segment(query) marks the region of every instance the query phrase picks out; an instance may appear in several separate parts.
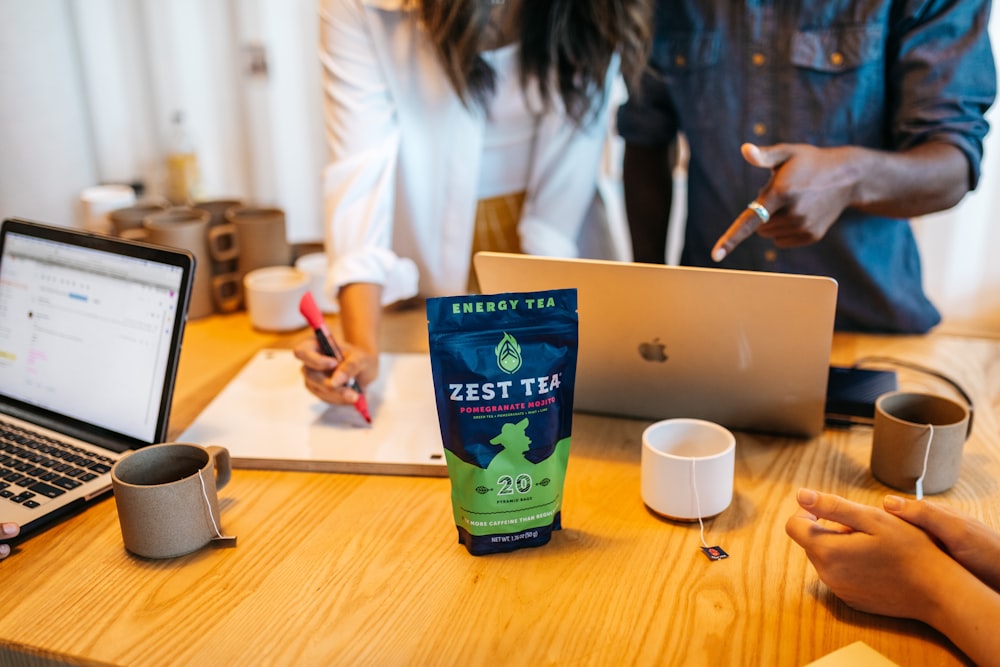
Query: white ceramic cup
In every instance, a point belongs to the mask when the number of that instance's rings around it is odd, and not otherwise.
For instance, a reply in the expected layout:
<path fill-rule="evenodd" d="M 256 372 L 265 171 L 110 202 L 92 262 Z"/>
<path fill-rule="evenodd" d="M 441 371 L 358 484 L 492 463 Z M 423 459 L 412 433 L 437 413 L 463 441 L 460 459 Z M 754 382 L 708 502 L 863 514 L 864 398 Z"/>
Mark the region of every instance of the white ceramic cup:
<path fill-rule="evenodd" d="M 80 212 L 82 220 L 82 226 L 85 230 L 105 234 L 113 234 L 113 228 L 108 216 L 111 211 L 134 205 L 136 201 L 135 191 L 131 186 L 120 184 L 107 184 L 85 188 L 80 194 Z"/>
<path fill-rule="evenodd" d="M 645 429 L 642 436 L 641 473 L 641 493 L 644 503 L 656 513 L 673 520 L 692 521 L 717 515 L 729 506 L 732 499 L 735 462 L 735 437 L 729 430 L 715 423 L 696 419 L 678 418 L 656 422 Z"/>
<path fill-rule="evenodd" d="M 294 266 L 310 276 L 311 284 L 310 290 L 314 296 L 317 305 L 323 313 L 333 314 L 338 312 L 337 305 L 325 296 L 325 284 L 328 265 L 328 260 L 325 253 L 317 252 L 304 255 L 296 260 Z"/>
<path fill-rule="evenodd" d="M 290 266 L 273 266 L 252 270 L 244 276 L 243 282 L 246 305 L 252 326 L 260 331 L 279 332 L 292 331 L 305 327 L 307 322 L 299 310 L 299 301 L 310 287 L 310 280 L 308 275 Z"/>

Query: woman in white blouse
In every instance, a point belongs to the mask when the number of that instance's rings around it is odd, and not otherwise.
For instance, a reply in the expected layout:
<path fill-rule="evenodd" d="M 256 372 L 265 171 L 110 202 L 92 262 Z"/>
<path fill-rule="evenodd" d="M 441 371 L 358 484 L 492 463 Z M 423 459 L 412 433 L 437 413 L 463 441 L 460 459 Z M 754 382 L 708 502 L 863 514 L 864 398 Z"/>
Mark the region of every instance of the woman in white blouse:
<path fill-rule="evenodd" d="M 309 390 L 326 402 L 350 405 L 357 395 L 344 384 L 354 376 L 364 386 L 376 378 L 381 307 L 402 299 L 463 293 L 476 287 L 470 273 L 472 253 L 485 249 L 571 257 L 584 256 L 631 259 L 620 205 L 601 206 L 600 194 L 613 192 L 603 181 L 611 116 L 619 74 L 635 77 L 645 62 L 650 0 L 320 0 L 320 21 L 326 132 L 331 158 L 324 172 L 327 253 L 331 263 L 325 288 L 339 305 L 345 340 L 343 364 L 321 356 L 312 340 L 297 347 Z"/>

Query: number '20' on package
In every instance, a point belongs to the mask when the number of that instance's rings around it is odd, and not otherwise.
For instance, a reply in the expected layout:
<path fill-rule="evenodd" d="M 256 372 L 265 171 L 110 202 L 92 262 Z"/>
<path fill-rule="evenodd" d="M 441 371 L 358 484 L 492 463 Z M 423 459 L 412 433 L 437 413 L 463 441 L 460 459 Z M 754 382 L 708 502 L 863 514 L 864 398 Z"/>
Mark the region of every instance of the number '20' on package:
<path fill-rule="evenodd" d="M 438 414 L 451 486 L 452 506 L 459 539 L 473 556 L 544 545 L 560 527 L 564 481 L 570 446 L 578 340 L 577 292 L 574 288 L 547 291 L 431 298 L 427 303 L 430 356 Z"/>

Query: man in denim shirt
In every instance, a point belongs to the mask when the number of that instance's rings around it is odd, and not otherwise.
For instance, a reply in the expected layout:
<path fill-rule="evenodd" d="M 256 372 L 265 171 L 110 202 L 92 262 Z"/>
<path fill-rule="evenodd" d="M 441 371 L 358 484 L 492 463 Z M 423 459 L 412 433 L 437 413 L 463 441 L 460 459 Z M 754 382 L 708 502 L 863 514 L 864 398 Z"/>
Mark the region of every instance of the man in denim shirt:
<path fill-rule="evenodd" d="M 996 93 L 996 74 L 987 30 L 988 0 L 865 0 L 793 3 L 764 0 L 660 0 L 650 66 L 642 88 L 619 112 L 619 130 L 626 141 L 624 174 L 627 205 L 636 261 L 663 262 L 670 203 L 667 149 L 678 131 L 685 133 L 691 148 L 688 178 L 688 215 L 682 264 L 832 276 L 839 284 L 836 328 L 844 330 L 899 333 L 924 333 L 940 321 L 940 314 L 923 293 L 919 253 L 907 218 L 950 208 L 977 185 L 987 124 L 984 117 Z"/>

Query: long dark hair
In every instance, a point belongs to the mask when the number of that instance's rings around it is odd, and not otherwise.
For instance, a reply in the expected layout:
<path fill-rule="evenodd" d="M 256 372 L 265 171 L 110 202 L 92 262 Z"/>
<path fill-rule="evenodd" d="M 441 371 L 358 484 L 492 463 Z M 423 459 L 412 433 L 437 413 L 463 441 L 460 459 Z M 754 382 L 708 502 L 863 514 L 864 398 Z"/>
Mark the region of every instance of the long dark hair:
<path fill-rule="evenodd" d="M 578 124 L 583 124 L 596 106 L 593 100 L 602 98 L 606 73 L 614 52 L 620 53 L 622 74 L 633 83 L 645 68 L 651 20 L 651 0 L 523 0 L 520 7 L 520 77 L 522 87 L 527 88 L 531 81 L 547 84 L 555 73 L 554 83 L 567 114 Z M 422 22 L 436 48 L 449 81 L 466 104 L 486 105 L 495 87 L 495 74 L 480 55 L 489 24 L 491 0 L 419 0 L 419 11 Z M 548 107 L 552 102 L 552 85 L 538 85 L 543 103 Z"/>

